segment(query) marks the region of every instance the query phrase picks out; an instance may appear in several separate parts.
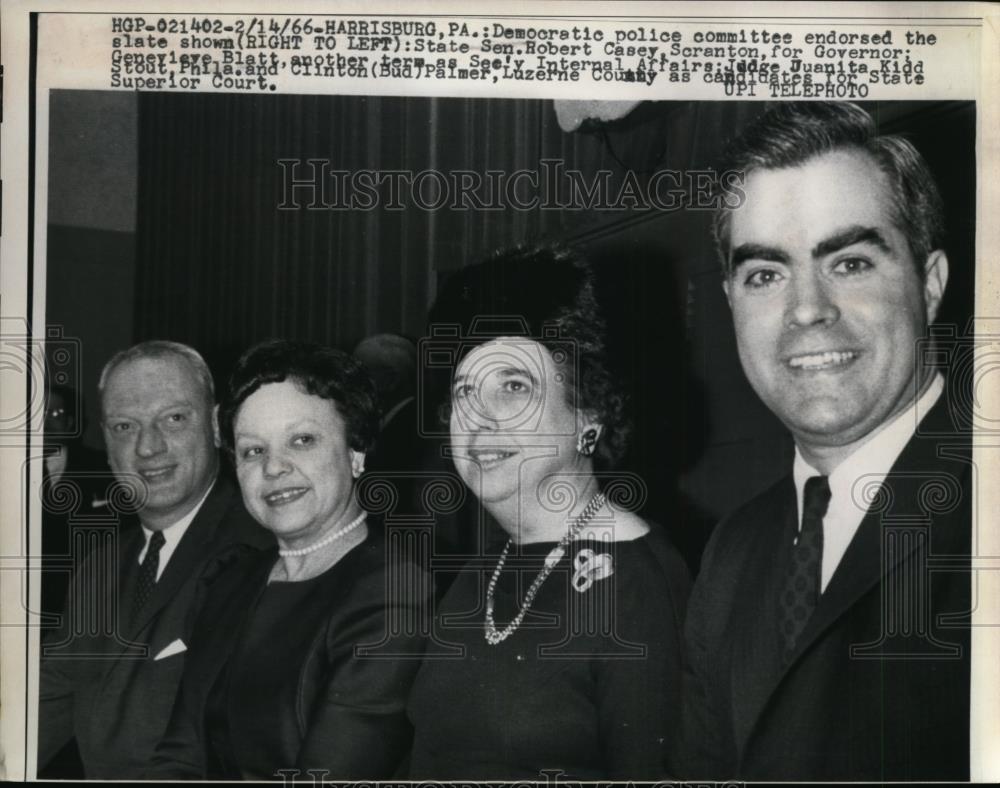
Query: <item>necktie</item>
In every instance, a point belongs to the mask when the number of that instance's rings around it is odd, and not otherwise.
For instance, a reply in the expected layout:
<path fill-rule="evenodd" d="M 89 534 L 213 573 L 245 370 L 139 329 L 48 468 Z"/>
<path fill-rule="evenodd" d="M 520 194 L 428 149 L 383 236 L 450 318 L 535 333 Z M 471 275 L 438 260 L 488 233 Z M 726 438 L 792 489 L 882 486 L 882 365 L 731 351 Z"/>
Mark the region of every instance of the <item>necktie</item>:
<path fill-rule="evenodd" d="M 783 662 L 787 664 L 798 639 L 816 606 L 820 593 L 823 544 L 823 519 L 826 513 L 831 494 L 827 476 L 816 476 L 808 479 L 804 488 L 802 522 L 798 537 L 794 545 L 785 584 L 779 602 L 779 617 L 783 650 Z"/>
<path fill-rule="evenodd" d="M 133 625 L 151 593 L 156 581 L 159 564 L 159 553 L 165 542 L 165 538 L 161 531 L 154 531 L 151 537 L 144 557 L 140 567 L 134 594 L 131 615 L 131 621 Z"/>

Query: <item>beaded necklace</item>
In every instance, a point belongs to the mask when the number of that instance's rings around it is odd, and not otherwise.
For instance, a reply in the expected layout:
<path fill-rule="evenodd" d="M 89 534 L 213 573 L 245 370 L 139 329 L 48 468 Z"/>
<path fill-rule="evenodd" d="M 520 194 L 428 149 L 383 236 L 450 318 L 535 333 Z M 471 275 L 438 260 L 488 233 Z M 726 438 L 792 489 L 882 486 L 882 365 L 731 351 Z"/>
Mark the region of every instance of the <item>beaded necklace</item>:
<path fill-rule="evenodd" d="M 294 556 L 301 556 L 313 553 L 320 549 L 345 536 L 363 523 L 368 513 L 363 511 L 357 518 L 347 525 L 308 547 L 296 549 L 279 549 L 278 554 L 283 557 Z"/>
<path fill-rule="evenodd" d="M 583 511 L 576 519 L 557 545 L 547 555 L 542 569 L 529 588 L 515 618 L 501 631 L 497 629 L 494 619 L 494 595 L 496 586 L 513 540 L 508 539 L 487 587 L 485 623 L 485 638 L 488 644 L 496 646 L 515 632 L 522 622 L 541 586 L 564 555 L 568 545 L 601 508 L 605 502 L 604 492 L 599 492 L 589 502 Z"/>

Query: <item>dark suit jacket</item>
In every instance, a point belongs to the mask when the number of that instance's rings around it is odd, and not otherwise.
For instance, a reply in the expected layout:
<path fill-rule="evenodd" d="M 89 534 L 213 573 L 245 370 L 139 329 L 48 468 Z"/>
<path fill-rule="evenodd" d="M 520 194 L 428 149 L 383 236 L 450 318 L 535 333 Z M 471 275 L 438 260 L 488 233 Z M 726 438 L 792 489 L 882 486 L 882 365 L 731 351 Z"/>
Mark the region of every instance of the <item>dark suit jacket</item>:
<path fill-rule="evenodd" d="M 863 520 L 802 635 L 788 667 L 780 668 L 776 604 L 797 523 L 795 488 L 789 476 L 723 521 L 712 535 L 690 600 L 686 629 L 688 656 L 684 689 L 684 733 L 681 755 L 685 778 L 769 780 L 968 780 L 969 750 L 970 472 L 968 438 L 946 434 L 951 427 L 944 395 L 897 460 Z"/>
<path fill-rule="evenodd" d="M 268 752 L 281 752 L 288 761 L 274 764 L 275 769 L 326 770 L 323 780 L 390 778 L 411 746 L 412 731 L 404 711 L 411 683 L 421 662 L 425 640 L 416 623 L 427 614 L 431 599 L 430 577 L 407 560 L 388 560 L 381 522 L 369 523 L 369 537 L 332 567 L 334 586 L 325 596 L 327 610 L 302 662 L 293 699 L 275 698 L 267 723 L 274 736 L 287 738 L 269 743 Z M 233 747 L 214 749 L 208 738 L 206 717 L 212 689 L 231 674 L 230 667 L 277 558 L 276 550 L 242 557 L 205 584 L 206 601 L 197 623 L 192 649 L 168 730 L 145 777 L 163 779 L 277 779 L 274 774 L 249 774 Z"/>
<path fill-rule="evenodd" d="M 39 702 L 39 764 L 40 768 L 75 735 L 87 778 L 133 779 L 144 772 L 165 729 L 180 680 L 184 661 L 183 653 L 157 660 L 155 656 L 175 640 L 190 641 L 194 594 L 199 576 L 221 555 L 234 550 L 249 550 L 274 544 L 271 535 L 253 521 L 244 508 L 237 488 L 220 477 L 173 553 L 133 629 L 128 628 L 131 594 L 139 567 L 138 558 L 145 541 L 141 528 L 120 528 L 118 538 L 104 549 L 94 550 L 74 574 L 62 626 L 43 642 Z"/>

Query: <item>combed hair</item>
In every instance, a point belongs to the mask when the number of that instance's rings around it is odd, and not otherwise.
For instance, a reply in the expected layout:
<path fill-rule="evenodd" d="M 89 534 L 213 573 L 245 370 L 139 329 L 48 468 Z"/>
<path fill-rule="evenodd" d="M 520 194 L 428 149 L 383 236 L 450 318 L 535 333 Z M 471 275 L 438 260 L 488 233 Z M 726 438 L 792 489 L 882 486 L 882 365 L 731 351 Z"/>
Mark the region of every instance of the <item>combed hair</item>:
<path fill-rule="evenodd" d="M 98 383 L 98 392 L 102 401 L 107 382 L 114 370 L 125 363 L 145 358 L 154 359 L 173 356 L 185 360 L 191 367 L 205 394 L 207 402 L 211 405 L 215 403 L 215 390 L 213 378 L 210 369 L 202 357 L 194 348 L 178 342 L 163 340 L 149 340 L 118 352 L 103 366 Z"/>
<path fill-rule="evenodd" d="M 379 429 L 379 411 L 374 385 L 363 367 L 344 352 L 314 343 L 276 339 L 272 339 L 253 346 L 241 357 L 230 377 L 228 388 L 219 412 L 220 430 L 224 448 L 232 454 L 234 446 L 233 426 L 240 407 L 253 393 L 266 384 L 290 381 L 309 394 L 333 401 L 346 426 L 348 444 L 354 451 L 365 452 L 373 445 Z"/>
<path fill-rule="evenodd" d="M 780 169 L 801 165 L 813 158 L 837 150 L 856 150 L 868 153 L 888 179 L 892 199 L 891 212 L 893 220 L 906 237 L 919 273 L 923 277 L 924 263 L 930 253 L 944 246 L 943 204 L 937 186 L 924 158 L 908 140 L 896 135 L 878 136 L 876 123 L 868 113 L 854 104 L 837 102 L 789 102 L 778 104 L 753 121 L 740 135 L 728 144 L 719 172 L 742 172 L 747 176 L 756 169 Z M 714 218 L 713 231 L 724 275 L 731 275 L 729 234 L 732 210 L 720 196 Z"/>

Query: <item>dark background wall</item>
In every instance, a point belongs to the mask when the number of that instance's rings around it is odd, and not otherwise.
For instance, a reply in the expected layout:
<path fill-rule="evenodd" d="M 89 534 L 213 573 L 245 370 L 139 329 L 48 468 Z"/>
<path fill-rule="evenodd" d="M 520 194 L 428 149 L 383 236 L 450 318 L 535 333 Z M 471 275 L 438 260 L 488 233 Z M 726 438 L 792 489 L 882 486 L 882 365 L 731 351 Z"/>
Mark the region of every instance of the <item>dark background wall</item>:
<path fill-rule="evenodd" d="M 360 337 L 381 330 L 423 335 L 426 312 L 443 277 L 495 249 L 532 239 L 561 240 L 584 248 L 598 264 L 622 378 L 633 391 L 638 429 L 630 463 L 649 483 L 648 515 L 663 520 L 688 552 L 695 553 L 713 521 L 773 481 L 786 467 L 791 447 L 785 432 L 749 388 L 739 366 L 706 211 L 472 210 L 282 210 L 284 173 L 278 159 L 326 159 L 333 170 L 540 170 L 542 159 L 557 159 L 589 180 L 600 170 L 610 170 L 612 194 L 630 170 L 641 185 L 658 169 L 695 170 L 713 166 L 724 141 L 764 108 L 763 103 L 673 102 L 645 104 L 624 119 L 604 128 L 563 133 L 549 101 L 366 97 L 55 93 L 52 100 L 51 156 L 62 164 L 51 169 L 47 320 L 84 340 L 87 394 L 93 412 L 95 371 L 112 350 L 146 338 L 167 338 L 188 342 L 202 351 L 220 378 L 246 346 L 268 336 L 302 337 L 349 349 Z M 972 309 L 975 196 L 975 109 L 972 103 L 894 103 L 866 105 L 886 133 L 906 133 L 926 155 L 946 197 L 952 277 L 940 320 L 964 327 Z"/>
<path fill-rule="evenodd" d="M 80 339 L 80 385 L 87 409 L 85 443 L 101 447 L 102 441 L 96 415 L 96 385 L 102 364 L 114 351 L 131 343 L 133 332 L 138 131 L 138 96 L 128 92 L 52 91 L 50 103 L 46 316 L 47 325 L 61 328 L 63 336 Z"/>

